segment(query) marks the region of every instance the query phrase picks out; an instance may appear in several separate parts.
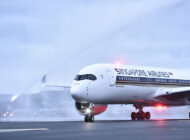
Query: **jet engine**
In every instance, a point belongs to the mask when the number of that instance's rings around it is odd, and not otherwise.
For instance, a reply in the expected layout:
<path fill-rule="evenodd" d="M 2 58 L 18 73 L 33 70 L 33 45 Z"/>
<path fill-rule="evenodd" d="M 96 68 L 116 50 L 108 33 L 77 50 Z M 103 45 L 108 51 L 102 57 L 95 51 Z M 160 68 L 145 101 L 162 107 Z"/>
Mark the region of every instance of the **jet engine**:
<path fill-rule="evenodd" d="M 97 115 L 102 113 L 106 111 L 107 107 L 107 105 L 98 105 L 94 104 L 86 103 L 75 102 L 76 109 L 83 115 Z"/>

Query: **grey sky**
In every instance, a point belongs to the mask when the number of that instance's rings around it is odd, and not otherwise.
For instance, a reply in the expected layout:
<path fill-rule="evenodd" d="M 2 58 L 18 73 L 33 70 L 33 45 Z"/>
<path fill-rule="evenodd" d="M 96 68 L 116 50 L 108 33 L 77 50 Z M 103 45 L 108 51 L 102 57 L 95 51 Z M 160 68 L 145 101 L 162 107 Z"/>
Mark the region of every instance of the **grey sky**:
<path fill-rule="evenodd" d="M 33 82 L 39 79 L 44 74 L 55 67 L 57 68 L 49 73 L 49 81 L 60 84 L 70 84 L 75 74 L 83 67 L 89 64 L 100 63 L 113 63 L 118 59 L 123 59 L 126 64 L 153 66 L 176 68 L 190 68 L 189 64 L 190 60 L 189 52 L 190 22 L 189 14 L 190 10 L 190 2 L 187 0 L 142 0 L 144 1 L 136 0 L 95 0 L 75 0 L 71 1 L 57 0 L 8 0 L 6 1 L 0 1 L 0 89 L 0 93 L 14 93 L 19 91 Z M 59 68 L 55 66 L 62 64 Z"/>

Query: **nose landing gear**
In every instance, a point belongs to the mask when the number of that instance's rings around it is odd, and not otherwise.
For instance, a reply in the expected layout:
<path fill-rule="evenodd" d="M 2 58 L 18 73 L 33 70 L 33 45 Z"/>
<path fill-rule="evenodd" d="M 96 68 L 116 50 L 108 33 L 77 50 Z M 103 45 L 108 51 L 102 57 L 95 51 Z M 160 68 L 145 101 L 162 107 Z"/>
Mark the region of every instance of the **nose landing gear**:
<path fill-rule="evenodd" d="M 84 119 L 85 122 L 94 122 L 94 115 L 86 115 Z"/>
<path fill-rule="evenodd" d="M 131 114 L 131 119 L 134 120 L 146 120 L 144 119 L 149 120 L 151 116 L 150 112 L 145 112 L 147 113 L 143 112 L 143 107 L 145 106 L 139 105 L 134 105 L 134 107 L 138 110 L 139 110 L 137 113 L 133 112 Z"/>

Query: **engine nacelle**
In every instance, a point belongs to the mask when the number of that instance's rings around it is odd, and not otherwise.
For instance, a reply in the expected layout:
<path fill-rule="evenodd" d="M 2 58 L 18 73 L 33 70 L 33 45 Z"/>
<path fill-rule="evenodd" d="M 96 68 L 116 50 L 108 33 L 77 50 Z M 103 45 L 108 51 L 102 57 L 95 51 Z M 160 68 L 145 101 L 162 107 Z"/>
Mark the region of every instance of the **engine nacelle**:
<path fill-rule="evenodd" d="M 76 109 L 83 115 L 89 115 L 89 114 L 93 115 L 97 115 L 102 113 L 106 111 L 107 107 L 107 105 L 99 105 L 87 103 L 83 103 L 75 102 Z"/>

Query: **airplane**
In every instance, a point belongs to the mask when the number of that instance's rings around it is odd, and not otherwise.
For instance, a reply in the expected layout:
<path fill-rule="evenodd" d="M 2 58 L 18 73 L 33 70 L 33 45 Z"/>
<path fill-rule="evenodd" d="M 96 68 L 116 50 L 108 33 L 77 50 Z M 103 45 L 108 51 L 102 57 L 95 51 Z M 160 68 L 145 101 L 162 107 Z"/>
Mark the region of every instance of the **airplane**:
<path fill-rule="evenodd" d="M 190 70 L 177 70 L 173 69 L 159 68 L 139 66 L 126 65 L 110 64 L 95 64 L 84 67 L 80 70 L 73 81 L 72 86 L 52 85 L 48 85 L 46 82 L 46 74 L 42 79 L 42 83 L 48 86 L 60 87 L 64 88 L 69 89 L 72 97 L 75 101 L 75 106 L 77 110 L 80 114 L 84 115 L 84 122 L 94 122 L 94 116 L 105 112 L 109 104 L 130 104 L 134 106 L 137 112 L 131 112 L 131 120 L 149 120 L 151 116 L 150 112 L 144 112 L 143 109 L 145 107 L 151 107 L 166 108 L 174 106 L 181 106 L 190 105 Z M 13 101 L 20 95 L 17 95 L 12 97 L 11 101 Z M 190 112 L 189 117 L 190 119 Z"/>
<path fill-rule="evenodd" d="M 96 64 L 85 67 L 81 70 L 75 78 L 72 85 L 71 90 L 71 95 L 75 100 L 76 109 L 84 116 L 84 122 L 94 122 L 94 116 L 103 113 L 107 108 L 108 104 L 132 104 L 138 112 L 131 112 L 131 120 L 150 120 L 151 116 L 150 112 L 144 112 L 143 109 L 145 107 L 164 107 L 166 108 L 174 106 L 179 106 L 190 105 L 190 77 L 189 75 L 190 71 L 186 70 L 179 70 L 160 68 L 138 66 L 126 65 L 102 64 Z M 190 118 L 190 112 L 189 115 Z"/>

